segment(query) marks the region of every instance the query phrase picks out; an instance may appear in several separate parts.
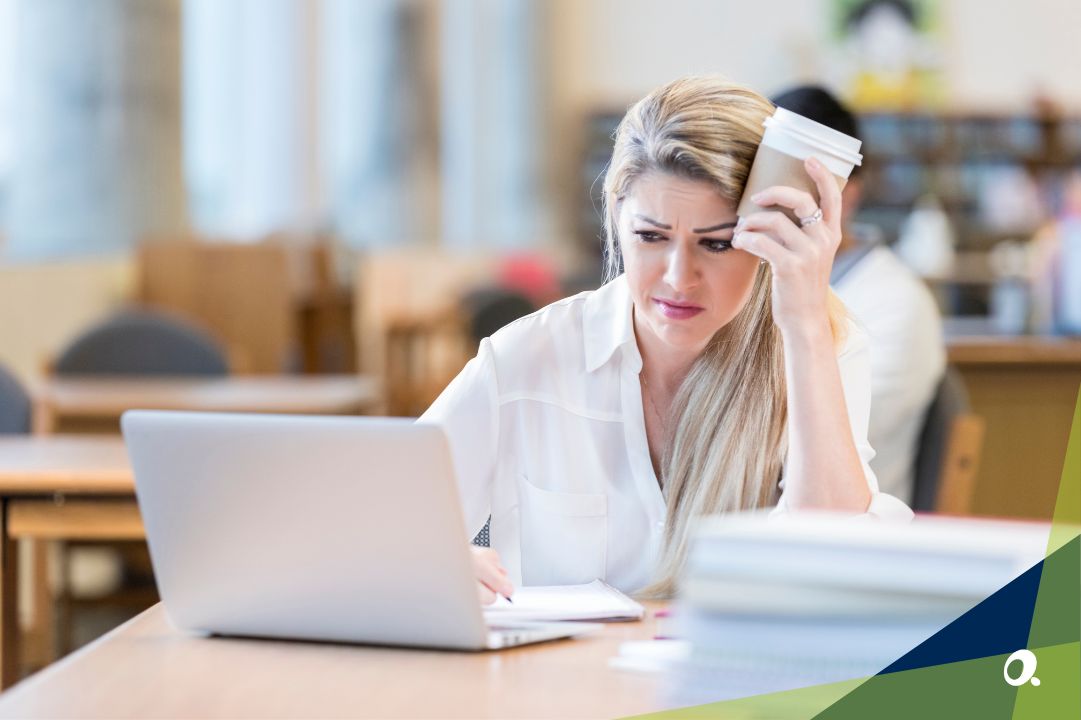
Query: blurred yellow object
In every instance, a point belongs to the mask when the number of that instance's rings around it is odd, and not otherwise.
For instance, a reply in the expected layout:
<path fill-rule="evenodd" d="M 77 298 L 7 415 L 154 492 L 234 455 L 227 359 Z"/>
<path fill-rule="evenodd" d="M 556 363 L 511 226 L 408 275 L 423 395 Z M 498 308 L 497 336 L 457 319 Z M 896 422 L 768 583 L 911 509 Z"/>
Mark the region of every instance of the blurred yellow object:
<path fill-rule="evenodd" d="M 904 110 L 921 107 L 926 104 L 927 94 L 919 72 L 911 69 L 892 75 L 870 71 L 861 71 L 854 77 L 851 93 L 852 105 L 862 109 L 889 110 Z"/>

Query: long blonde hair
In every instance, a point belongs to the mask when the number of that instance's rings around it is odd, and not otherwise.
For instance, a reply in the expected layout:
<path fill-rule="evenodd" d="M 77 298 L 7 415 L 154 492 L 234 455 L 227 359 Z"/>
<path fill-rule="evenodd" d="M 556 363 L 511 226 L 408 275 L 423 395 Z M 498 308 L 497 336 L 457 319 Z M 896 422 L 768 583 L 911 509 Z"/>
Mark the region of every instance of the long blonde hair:
<path fill-rule="evenodd" d="M 654 582 L 639 592 L 642 597 L 671 597 L 686 559 L 692 523 L 701 516 L 773 505 L 779 496 L 778 484 L 787 448 L 787 402 L 782 339 L 772 317 L 769 265 L 759 265 L 750 298 L 735 318 L 715 334 L 684 380 L 672 401 L 667 427 L 671 428 L 662 457 L 662 485 L 667 504 L 665 535 Z M 695 76 L 678 79 L 652 92 L 629 109 L 616 131 L 614 149 L 603 187 L 608 280 L 622 272 L 617 219 L 619 201 L 626 196 L 634 180 L 646 172 L 659 171 L 710 183 L 735 207 L 739 201 L 763 132 L 763 121 L 775 107 L 763 96 L 718 77 Z M 841 342 L 845 320 L 844 306 L 830 293 L 830 320 L 835 342 Z"/>

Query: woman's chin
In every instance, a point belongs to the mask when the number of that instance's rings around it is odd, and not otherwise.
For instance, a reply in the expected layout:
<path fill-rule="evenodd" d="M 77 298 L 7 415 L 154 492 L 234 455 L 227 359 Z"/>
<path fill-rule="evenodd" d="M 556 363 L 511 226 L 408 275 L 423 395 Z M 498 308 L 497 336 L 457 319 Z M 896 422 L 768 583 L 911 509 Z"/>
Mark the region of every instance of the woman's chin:
<path fill-rule="evenodd" d="M 707 345 L 713 334 L 705 330 L 701 324 L 689 321 L 674 321 L 663 317 L 654 322 L 654 330 L 659 339 L 666 345 L 677 351 L 690 351 L 699 352 Z"/>

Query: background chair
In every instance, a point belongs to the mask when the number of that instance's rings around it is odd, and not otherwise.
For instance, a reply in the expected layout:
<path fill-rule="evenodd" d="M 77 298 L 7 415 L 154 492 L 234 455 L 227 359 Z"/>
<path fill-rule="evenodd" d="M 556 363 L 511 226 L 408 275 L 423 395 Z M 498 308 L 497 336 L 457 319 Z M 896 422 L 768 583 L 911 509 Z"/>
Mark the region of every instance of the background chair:
<path fill-rule="evenodd" d="M 91 328 L 73 341 L 55 362 L 54 371 L 57 375 L 121 375 L 220 376 L 228 373 L 228 365 L 224 351 L 211 336 L 193 325 L 160 312 L 145 310 L 129 310 L 120 313 Z"/>
<path fill-rule="evenodd" d="M 165 310 L 207 329 L 229 349 L 233 372 L 276 374 L 299 369 L 295 299 L 297 279 L 291 271 L 290 252 L 284 243 L 270 241 L 251 244 L 197 241 L 190 239 L 158 239 L 141 245 L 138 252 L 138 299 L 142 305 Z"/>
<path fill-rule="evenodd" d="M 462 311 L 465 316 L 471 338 L 476 346 L 481 340 L 492 335 L 506 325 L 535 311 L 536 307 L 529 299 L 519 292 L 498 287 L 484 287 L 469 292 L 462 298 Z"/>
<path fill-rule="evenodd" d="M 986 424 L 983 418 L 970 413 L 968 396 L 964 383 L 956 369 L 948 366 L 927 413 L 919 440 L 912 507 L 917 512 L 931 511 L 949 514 L 961 515 L 970 514 Z"/>
<path fill-rule="evenodd" d="M 225 352 L 215 339 L 198 327 L 169 314 L 146 309 L 123 311 L 92 327 L 74 340 L 60 355 L 52 371 L 59 376 L 118 375 L 133 377 L 160 376 L 189 376 L 212 377 L 227 375 L 229 369 Z M 66 653 L 73 644 L 75 611 L 83 609 L 90 613 L 110 608 L 127 616 L 153 604 L 157 598 L 148 556 L 143 543 L 121 542 L 106 543 L 117 553 L 123 579 L 122 585 L 103 596 L 85 600 L 75 597 L 68 589 L 68 579 L 73 571 L 69 549 L 81 547 L 101 547 L 101 542 L 89 540 L 70 540 L 58 553 L 64 582 L 57 596 L 59 618 L 58 649 L 60 654 Z M 38 611 L 49 621 L 47 611 L 39 602 Z"/>
<path fill-rule="evenodd" d="M 358 356 L 357 365 L 361 371 L 383 380 L 387 404 L 384 414 L 414 416 L 423 412 L 472 356 L 469 346 L 469 333 L 459 302 L 472 288 L 490 285 L 495 275 L 496 260 L 492 256 L 451 254 L 433 249 L 411 249 L 372 253 L 359 259 L 356 276 L 354 321 Z"/>
<path fill-rule="evenodd" d="M 0 434 L 22 434 L 29 433 L 31 428 L 31 412 L 32 404 L 29 395 L 13 375 L 8 372 L 6 368 L 0 365 Z"/>

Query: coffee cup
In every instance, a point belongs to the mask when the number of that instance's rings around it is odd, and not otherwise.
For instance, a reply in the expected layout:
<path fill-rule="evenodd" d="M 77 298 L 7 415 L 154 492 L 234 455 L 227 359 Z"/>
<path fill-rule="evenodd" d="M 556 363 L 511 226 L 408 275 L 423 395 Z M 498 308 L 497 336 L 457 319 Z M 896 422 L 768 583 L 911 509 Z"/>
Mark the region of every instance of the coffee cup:
<path fill-rule="evenodd" d="M 750 200 L 752 196 L 772 186 L 783 185 L 807 191 L 820 203 L 817 187 L 804 168 L 804 161 L 813 155 L 835 176 L 839 189 L 843 189 L 854 167 L 862 164 L 861 141 L 791 111 L 778 107 L 773 115 L 764 120 L 765 131 L 753 162 L 737 212 L 739 218 L 763 210 L 781 210 L 799 224 L 795 213 L 786 208 L 774 207 L 762 208 Z"/>

